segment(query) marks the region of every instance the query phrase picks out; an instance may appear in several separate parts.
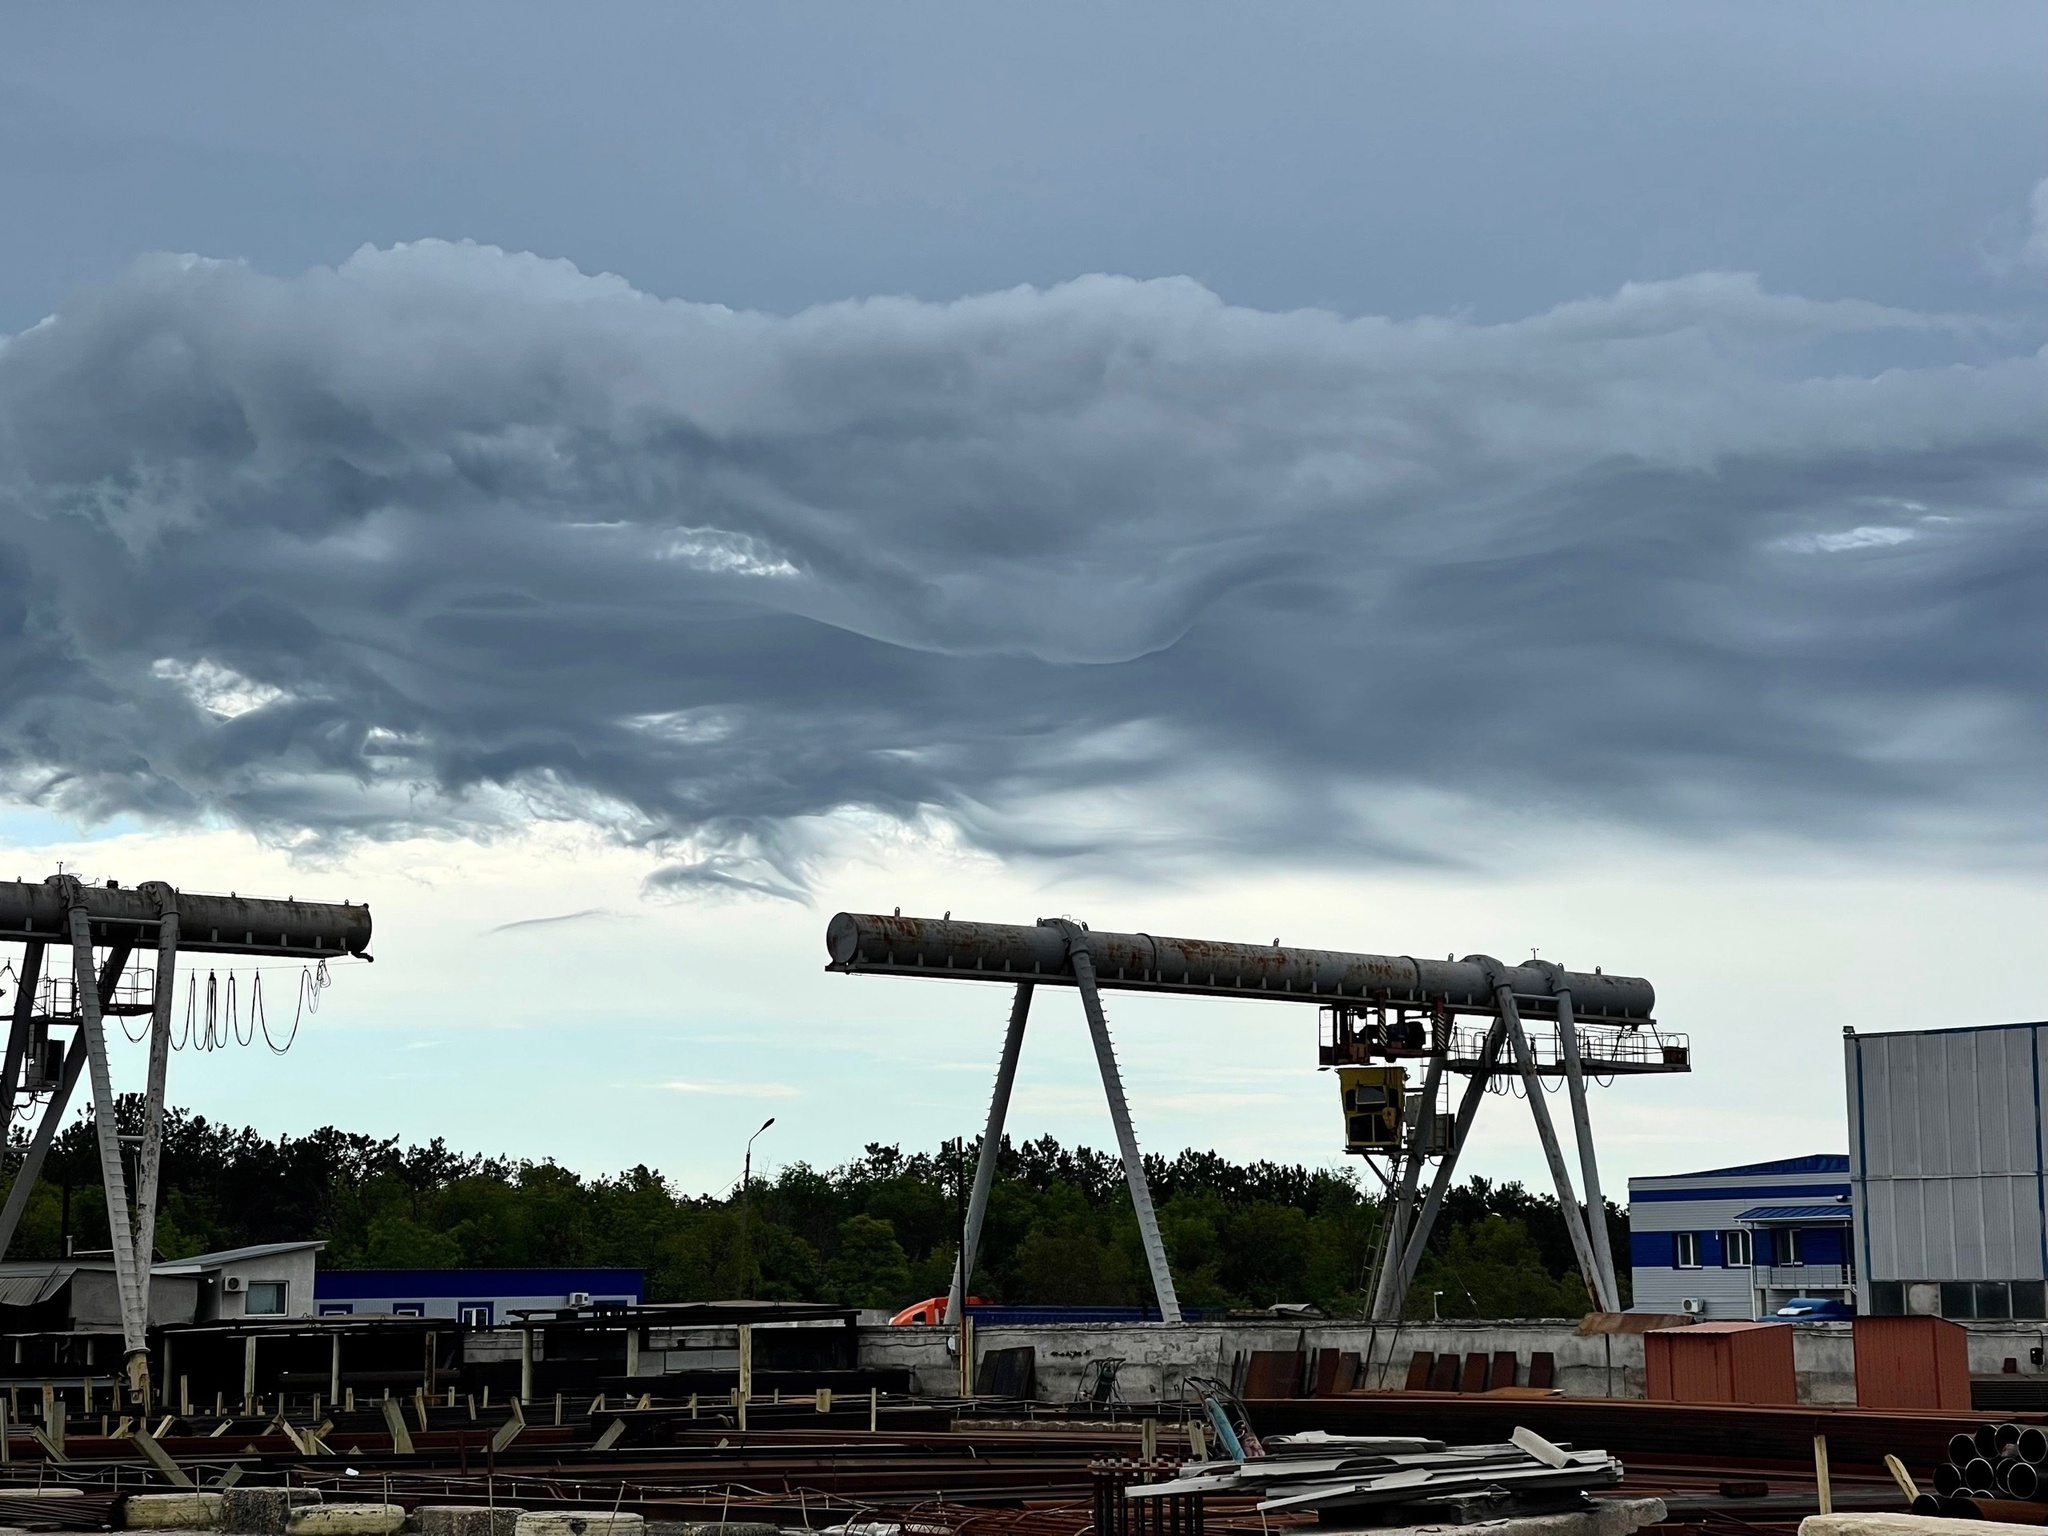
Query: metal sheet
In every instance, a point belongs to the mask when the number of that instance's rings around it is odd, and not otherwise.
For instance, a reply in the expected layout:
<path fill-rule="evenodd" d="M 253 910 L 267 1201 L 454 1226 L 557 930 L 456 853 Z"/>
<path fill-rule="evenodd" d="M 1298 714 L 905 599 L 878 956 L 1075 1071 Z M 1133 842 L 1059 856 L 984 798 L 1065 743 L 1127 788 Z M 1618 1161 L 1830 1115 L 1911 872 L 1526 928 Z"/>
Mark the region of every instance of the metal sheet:
<path fill-rule="evenodd" d="M 1848 1037 L 1845 1041 L 1853 1180 L 1857 1194 L 1858 1264 L 1867 1257 L 1867 1279 L 1915 1281 L 2044 1279 L 2044 1175 L 2038 1025 Z"/>
<path fill-rule="evenodd" d="M 180 951 L 317 958 L 367 954 L 373 930 L 367 905 L 226 896 L 179 892 L 175 898 L 180 917 Z M 84 891 L 95 946 L 124 942 L 140 947 L 155 947 L 160 912 L 153 894 L 133 887 L 87 886 Z M 50 882 L 0 881 L 0 941 L 68 940 L 68 918 L 61 889 Z"/>
<path fill-rule="evenodd" d="M 1086 936 L 1100 987 L 1111 989 L 1235 996 L 1320 1004 L 1349 1000 L 1492 1014 L 1495 1006 L 1488 966 L 1478 958 L 1450 961 L 1096 931 Z M 1066 935 L 1055 919 L 1031 926 L 841 912 L 830 919 L 826 940 L 832 971 L 1016 982 L 1022 979 L 1073 985 Z M 1651 1022 L 1655 991 L 1646 979 L 1521 966 L 1502 967 L 1525 1017 L 1555 1019 L 1554 983 L 1571 991 L 1574 1015 L 1582 1023 L 1635 1024 Z"/>
<path fill-rule="evenodd" d="M 34 1305 L 51 1298 L 74 1274 L 74 1266 L 55 1266 L 44 1270 L 0 1275 L 0 1306 L 18 1307 Z"/>

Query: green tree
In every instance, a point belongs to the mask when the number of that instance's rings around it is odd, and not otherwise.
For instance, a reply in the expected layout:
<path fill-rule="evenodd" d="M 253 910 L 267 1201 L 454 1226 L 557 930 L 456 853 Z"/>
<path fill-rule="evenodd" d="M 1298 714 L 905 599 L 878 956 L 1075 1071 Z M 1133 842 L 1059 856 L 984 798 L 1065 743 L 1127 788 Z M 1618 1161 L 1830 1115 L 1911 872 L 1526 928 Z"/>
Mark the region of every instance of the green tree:
<path fill-rule="evenodd" d="M 839 1250 L 829 1267 L 830 1287 L 835 1299 L 844 1304 L 873 1308 L 894 1308 L 918 1299 L 912 1295 L 909 1262 L 890 1222 L 860 1213 L 842 1223 L 839 1230 Z"/>
<path fill-rule="evenodd" d="M 736 1194 L 688 1196 L 647 1166 L 593 1178 L 550 1162 L 517 1162 L 462 1153 L 437 1137 L 417 1146 L 330 1128 L 274 1140 L 173 1109 L 166 1116 L 159 1249 L 172 1256 L 286 1238 L 324 1238 L 327 1267 L 613 1265 L 642 1268 L 651 1300 L 838 1297 L 889 1307 L 946 1290 L 959 1237 L 960 1189 L 980 1149 L 915 1151 L 876 1142 L 836 1168 L 793 1164 L 749 1191 L 745 1267 Z M 1382 1214 L 1353 1169 L 1230 1160 L 1193 1149 L 1145 1162 L 1181 1297 L 1190 1306 L 1226 1308 L 1308 1300 L 1340 1316 L 1359 1312 Z M 996 1302 L 1132 1304 L 1151 1300 L 1146 1265 L 1120 1162 L 1113 1155 L 1044 1138 L 1000 1146 L 971 1292 Z M 1574 1315 L 1587 1305 L 1559 1206 L 1515 1183 L 1474 1178 L 1450 1191 L 1408 1306 L 1426 1315 L 1432 1289 L 1455 1315 Z M 60 1184 L 71 1185 L 69 1231 L 79 1248 L 105 1248 L 108 1238 L 91 1114 L 61 1130 L 14 1242 L 18 1257 L 55 1258 L 64 1240 Z M 131 1095 L 117 1106 L 124 1135 L 140 1130 L 141 1100 Z M 0 1178 L 2 1190 L 27 1147 L 16 1126 Z M 1605 1213 L 1617 1252 L 1627 1252 L 1626 1218 L 1610 1206 Z"/>

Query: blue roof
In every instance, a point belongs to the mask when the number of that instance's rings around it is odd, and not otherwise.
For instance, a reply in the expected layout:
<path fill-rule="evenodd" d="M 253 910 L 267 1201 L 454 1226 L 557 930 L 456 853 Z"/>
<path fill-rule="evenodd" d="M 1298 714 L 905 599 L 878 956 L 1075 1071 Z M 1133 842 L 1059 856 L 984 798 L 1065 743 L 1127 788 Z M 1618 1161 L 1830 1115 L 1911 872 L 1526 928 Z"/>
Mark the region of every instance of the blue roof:
<path fill-rule="evenodd" d="M 1844 1202 L 1822 1205 L 1813 1204 L 1801 1205 L 1759 1206 L 1740 1212 L 1734 1219 L 1740 1221 L 1757 1221 L 1762 1222 L 1832 1220 L 1847 1223 L 1851 1218 L 1851 1208 Z"/>
<path fill-rule="evenodd" d="M 1847 1173 L 1851 1167 L 1848 1154 L 1812 1154 L 1806 1156 L 1678 1174 L 1655 1176 L 1661 1178 L 1694 1178 L 1716 1176 L 1833 1173 Z"/>

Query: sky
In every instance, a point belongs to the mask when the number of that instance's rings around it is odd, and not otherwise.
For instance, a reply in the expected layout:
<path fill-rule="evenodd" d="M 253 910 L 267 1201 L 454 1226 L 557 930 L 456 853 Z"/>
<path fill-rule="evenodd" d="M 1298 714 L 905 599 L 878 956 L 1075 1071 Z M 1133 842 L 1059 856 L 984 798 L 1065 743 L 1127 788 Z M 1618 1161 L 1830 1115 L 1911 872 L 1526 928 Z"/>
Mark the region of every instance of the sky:
<path fill-rule="evenodd" d="M 2048 14 L 2034 6 L 1734 6 L 759 5 L 14 7 L 0 21 L 0 845 L 26 879 L 52 872 L 370 902 L 377 963 L 337 966 L 317 1014 L 292 1007 L 297 970 L 264 973 L 278 1043 L 179 1055 L 173 1100 L 274 1135 L 330 1124 L 603 1172 L 646 1162 L 691 1191 L 729 1186 L 749 1132 L 768 1168 L 978 1132 L 1008 999 L 993 988 L 824 975 L 823 927 L 840 908 L 1035 920 L 1388 953 L 1489 953 L 1648 976 L 1696 1068 L 1596 1094 L 1607 1180 L 1843 1147 L 1841 1032 L 2048 1017 L 2040 977 L 2048 451 Z M 1307 1010 L 1124 996 L 1110 1010 L 1143 1145 L 1339 1164 L 1338 1118 Z M 1049 996 L 1032 1024 L 1011 1130 L 1111 1141 L 1074 999 Z M 1481 1116 L 1468 1168 L 1540 1181 L 1526 1108 L 1508 1094 Z"/>

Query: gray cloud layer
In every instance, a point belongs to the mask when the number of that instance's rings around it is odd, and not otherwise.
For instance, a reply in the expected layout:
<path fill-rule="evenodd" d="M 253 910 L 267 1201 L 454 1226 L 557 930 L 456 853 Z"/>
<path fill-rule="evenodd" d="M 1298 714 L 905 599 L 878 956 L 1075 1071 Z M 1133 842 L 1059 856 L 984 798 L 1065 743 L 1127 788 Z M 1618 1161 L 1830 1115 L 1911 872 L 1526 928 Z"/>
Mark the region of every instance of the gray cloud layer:
<path fill-rule="evenodd" d="M 1770 294 L 1740 275 L 1640 285 L 1503 326 L 1238 310 L 1191 282 L 1097 278 L 940 304 L 872 299 L 777 317 L 646 297 L 617 279 L 489 249 L 427 242 L 281 281 L 235 265 L 155 257 L 0 347 L 0 759 L 17 792 L 88 815 L 225 816 L 287 838 L 481 825 L 528 808 L 592 818 L 679 850 L 669 878 L 781 884 L 801 862 L 801 818 L 842 807 L 945 816 L 997 849 L 1270 849 L 1294 857 L 1407 852 L 1425 806 L 1628 823 L 1694 836 L 1786 828 L 1828 838 L 1934 825 L 1975 838 L 2037 839 L 2042 758 L 2048 375 L 2042 357 L 1950 320 Z"/>

